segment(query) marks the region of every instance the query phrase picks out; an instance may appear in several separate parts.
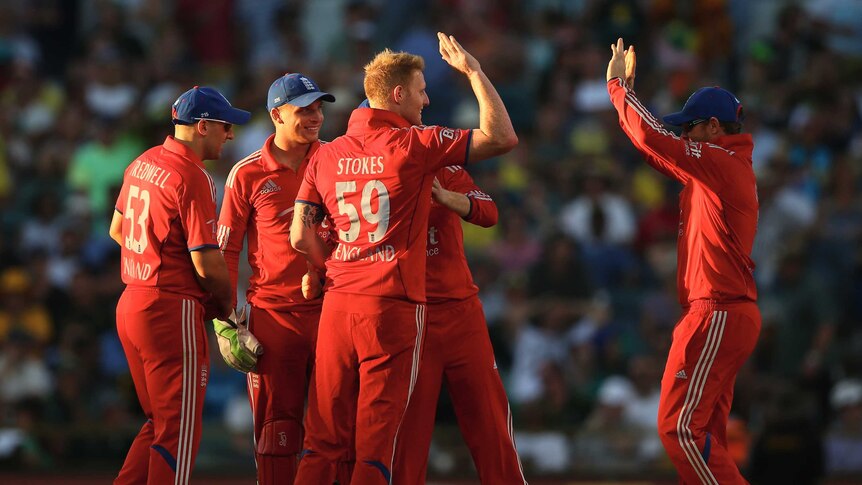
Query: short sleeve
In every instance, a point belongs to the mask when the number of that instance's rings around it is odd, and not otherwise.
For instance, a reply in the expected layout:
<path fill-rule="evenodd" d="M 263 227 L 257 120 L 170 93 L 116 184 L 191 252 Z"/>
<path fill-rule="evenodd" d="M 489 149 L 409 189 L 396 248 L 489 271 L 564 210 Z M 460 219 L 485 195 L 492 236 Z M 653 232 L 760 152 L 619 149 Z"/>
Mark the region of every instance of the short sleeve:
<path fill-rule="evenodd" d="M 302 183 L 297 193 L 295 202 L 299 203 L 314 204 L 312 205 L 322 206 L 322 200 L 317 188 L 317 181 L 316 179 L 318 170 L 320 149 L 312 157 L 305 171 Z"/>
<path fill-rule="evenodd" d="M 411 127 L 412 132 L 411 143 L 409 149 L 412 154 L 418 154 L 420 150 L 424 153 L 428 171 L 435 172 L 443 167 L 451 165 L 464 165 L 468 159 L 470 143 L 472 136 L 472 130 L 457 129 L 438 126 Z M 422 158 L 420 154 L 417 158 Z"/>
<path fill-rule="evenodd" d="M 216 234 L 217 222 L 215 193 L 215 186 L 210 176 L 201 168 L 199 173 L 192 173 L 190 177 L 184 181 L 178 191 L 178 208 L 180 221 L 186 236 L 188 250 L 193 251 L 208 248 L 218 248 Z"/>

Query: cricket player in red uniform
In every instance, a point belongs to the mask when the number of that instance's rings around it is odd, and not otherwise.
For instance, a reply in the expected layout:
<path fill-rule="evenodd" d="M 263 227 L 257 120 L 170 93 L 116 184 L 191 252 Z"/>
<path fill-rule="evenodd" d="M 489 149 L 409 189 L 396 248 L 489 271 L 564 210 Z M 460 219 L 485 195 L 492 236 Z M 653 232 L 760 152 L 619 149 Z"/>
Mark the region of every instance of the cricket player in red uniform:
<path fill-rule="evenodd" d="M 425 328 L 425 295 L 426 236 L 434 174 L 444 166 L 484 159 L 510 151 L 518 141 L 502 101 L 476 60 L 450 36 L 438 34 L 442 58 L 469 79 L 480 106 L 480 129 L 467 130 L 421 125 L 421 110 L 429 103 L 423 74 L 424 62 L 420 56 L 383 50 L 365 68 L 364 88 L 371 108 L 357 108 L 351 115 L 346 134 L 321 147 L 312 159 L 299 190 L 290 242 L 316 266 L 323 267 L 325 253 L 314 228 L 327 212 L 338 230 L 338 245 L 326 262 L 327 286 L 320 321 L 314 383 L 310 394 L 317 402 L 307 412 L 305 448 L 295 483 L 302 485 L 332 484 L 339 461 L 355 459 L 351 485 L 390 484 L 401 423 L 418 374 Z"/>
<path fill-rule="evenodd" d="M 676 325 L 662 382 L 658 426 L 661 439 L 678 472 L 682 484 L 746 484 L 727 449 L 726 430 L 737 372 L 754 349 L 761 327 L 751 254 L 758 218 L 758 202 L 752 160 L 753 141 L 749 134 L 740 134 L 742 107 L 735 95 L 718 87 L 701 88 L 688 99 L 681 111 L 664 117 L 665 123 L 682 127 L 682 137 L 669 133 L 634 95 L 635 54 L 632 46 L 626 51 L 620 38 L 613 48 L 607 74 L 609 95 L 618 113 L 621 127 L 654 168 L 684 185 L 680 198 L 680 215 L 678 245 L 678 293 L 685 313 Z"/>
<path fill-rule="evenodd" d="M 215 316 L 227 319 L 231 309 L 230 284 L 227 269 L 216 240 L 216 190 L 212 179 L 204 169 L 203 160 L 219 158 L 225 142 L 233 138 L 233 124 L 245 124 L 251 116 L 248 112 L 234 108 L 217 90 L 205 87 L 195 87 L 180 96 L 173 105 L 172 114 L 175 131 L 162 145 L 151 148 L 132 162 L 126 170 L 110 228 L 110 235 L 121 247 L 122 279 L 126 286 L 116 309 L 117 328 L 139 399 L 147 420 L 131 446 L 115 484 L 187 484 L 192 470 L 201 434 L 201 416 L 208 376 L 208 351 L 204 320 Z"/>
<path fill-rule="evenodd" d="M 397 450 L 392 483 L 424 485 L 438 399 L 444 377 L 462 433 L 471 453 L 482 484 L 527 484 L 514 443 L 511 410 L 498 372 L 483 310 L 464 252 L 461 220 L 484 227 L 496 225 L 498 218 L 497 208 L 492 198 L 479 189 L 463 167 L 455 165 L 438 170 L 432 189 L 433 198 L 428 226 L 427 245 L 426 293 L 428 309 L 427 330 L 419 376 L 403 423 L 402 440 Z"/>
<path fill-rule="evenodd" d="M 239 257 L 245 236 L 248 240 L 248 261 L 252 271 L 246 296 L 250 308 L 247 324 L 265 350 L 258 360 L 254 371 L 248 373 L 248 390 L 254 421 L 255 453 L 258 485 L 292 484 L 302 446 L 302 423 L 308 380 L 313 362 L 322 299 L 305 300 L 301 292 L 300 282 L 308 269 L 305 256 L 295 251 L 288 242 L 296 195 L 310 158 L 320 146 L 318 135 L 324 119 L 322 102 L 335 102 L 333 95 L 321 91 L 311 79 L 299 73 L 290 73 L 276 79 L 269 88 L 267 106 L 275 131 L 260 149 L 237 163 L 228 175 L 219 222 L 218 239 L 226 260 L 235 298 L 237 285 Z"/>

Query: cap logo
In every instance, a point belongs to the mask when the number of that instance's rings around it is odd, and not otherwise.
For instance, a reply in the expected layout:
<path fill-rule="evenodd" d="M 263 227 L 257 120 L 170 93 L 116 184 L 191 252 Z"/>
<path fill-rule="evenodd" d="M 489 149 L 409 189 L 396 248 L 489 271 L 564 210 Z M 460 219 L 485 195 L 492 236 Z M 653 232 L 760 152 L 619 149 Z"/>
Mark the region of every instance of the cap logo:
<path fill-rule="evenodd" d="M 209 116 L 209 112 L 203 112 L 199 115 L 202 117 L 207 117 Z"/>
<path fill-rule="evenodd" d="M 280 96 L 275 98 L 274 98 L 273 102 L 277 103 L 281 101 L 281 97 Z"/>
<path fill-rule="evenodd" d="M 311 90 L 315 90 L 315 88 L 312 82 L 306 78 L 304 77 L 299 77 L 306 88 L 306 89 Z"/>

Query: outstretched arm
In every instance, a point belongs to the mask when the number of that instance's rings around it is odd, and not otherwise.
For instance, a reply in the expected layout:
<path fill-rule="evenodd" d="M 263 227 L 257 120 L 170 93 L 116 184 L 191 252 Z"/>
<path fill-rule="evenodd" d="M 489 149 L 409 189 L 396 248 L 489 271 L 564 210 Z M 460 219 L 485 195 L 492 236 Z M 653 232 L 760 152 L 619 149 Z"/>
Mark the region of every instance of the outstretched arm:
<path fill-rule="evenodd" d="M 479 128 L 473 130 L 468 161 L 479 161 L 508 152 L 517 145 L 518 139 L 505 106 L 495 88 L 482 70 L 478 61 L 458 43 L 454 36 L 438 32 L 439 50 L 443 59 L 452 67 L 465 75 L 469 81 L 479 104 L 480 118 Z"/>

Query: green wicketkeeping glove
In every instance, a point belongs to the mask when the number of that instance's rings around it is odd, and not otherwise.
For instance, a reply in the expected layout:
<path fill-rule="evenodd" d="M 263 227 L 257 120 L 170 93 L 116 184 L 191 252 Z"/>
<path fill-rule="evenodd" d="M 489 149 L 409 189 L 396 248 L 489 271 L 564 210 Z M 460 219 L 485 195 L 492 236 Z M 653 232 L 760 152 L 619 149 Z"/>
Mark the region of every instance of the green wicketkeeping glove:
<path fill-rule="evenodd" d="M 244 310 L 238 318 L 235 311 L 232 311 L 228 320 L 213 319 L 213 324 L 218 340 L 219 349 L 223 359 L 230 367 L 244 373 L 254 371 L 259 357 L 264 352 L 261 344 L 247 328 L 245 324 L 246 318 Z"/>

